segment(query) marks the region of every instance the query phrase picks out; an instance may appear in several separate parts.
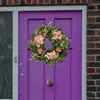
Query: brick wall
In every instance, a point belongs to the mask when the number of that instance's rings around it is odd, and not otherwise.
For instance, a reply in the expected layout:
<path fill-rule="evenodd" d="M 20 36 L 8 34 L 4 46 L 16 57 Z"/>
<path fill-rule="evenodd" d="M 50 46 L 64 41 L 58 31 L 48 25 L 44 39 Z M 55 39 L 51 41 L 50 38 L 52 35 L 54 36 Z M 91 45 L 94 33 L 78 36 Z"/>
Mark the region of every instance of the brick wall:
<path fill-rule="evenodd" d="M 0 5 L 20 5 L 18 4 L 24 5 L 37 4 L 86 4 L 87 2 L 87 0 L 0 0 Z"/>
<path fill-rule="evenodd" d="M 87 61 L 88 59 L 87 64 L 87 74 L 88 72 L 87 77 L 87 92 L 88 100 L 100 100 L 100 0 L 88 0 L 88 23 L 87 28 L 88 26 L 87 35 Z"/>
<path fill-rule="evenodd" d="M 88 18 L 87 23 L 88 21 L 87 30 L 87 100 L 100 100 L 100 0 L 87 0 L 89 1 L 85 0 L 2 0 L 2 2 L 0 2 L 0 5 L 26 5 L 37 4 L 35 5 L 42 4 L 40 5 L 45 4 L 87 4 L 88 2 Z"/>

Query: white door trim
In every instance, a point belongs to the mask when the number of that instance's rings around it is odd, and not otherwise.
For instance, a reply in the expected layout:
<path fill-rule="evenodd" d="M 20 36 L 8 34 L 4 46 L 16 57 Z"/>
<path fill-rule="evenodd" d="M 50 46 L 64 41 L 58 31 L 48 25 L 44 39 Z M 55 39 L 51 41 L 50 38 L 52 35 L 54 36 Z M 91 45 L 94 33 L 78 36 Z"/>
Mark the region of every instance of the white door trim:
<path fill-rule="evenodd" d="M 82 100 L 87 100 L 87 80 L 86 79 L 87 75 L 86 71 L 87 73 L 87 67 L 85 66 L 87 66 L 86 62 L 87 64 L 87 35 L 86 37 L 87 29 L 87 11 L 86 10 L 82 10 Z"/>
<path fill-rule="evenodd" d="M 18 11 L 13 11 L 13 93 L 12 91 L 13 95 L 13 100 L 18 100 Z"/>
<path fill-rule="evenodd" d="M 61 11 L 62 10 L 86 10 L 87 8 L 87 6 L 85 5 L 69 5 L 71 6 L 65 5 L 58 5 L 54 6 L 23 6 L 19 7 L 21 6 L 7 7 L 0 7 L 0 11 L 50 11 L 57 10 L 55 11 L 59 10 Z"/>
<path fill-rule="evenodd" d="M 12 100 L 18 100 L 18 12 L 23 11 L 65 11 L 63 10 L 68 11 L 82 11 L 82 100 L 86 100 L 87 99 L 86 96 L 86 60 L 87 62 L 86 57 L 87 59 L 86 54 L 87 54 L 86 51 L 86 32 L 87 22 L 86 24 L 87 20 L 87 6 L 85 5 L 68 5 L 70 6 L 66 5 L 58 5 L 56 6 L 25 6 L 21 7 L 23 6 L 15 7 L 16 6 L 12 7 L 0 7 L 0 12 L 4 12 L 11 11 L 13 12 L 13 98 Z M 1 100 L 9 100 L 11 99 L 0 99 Z"/>

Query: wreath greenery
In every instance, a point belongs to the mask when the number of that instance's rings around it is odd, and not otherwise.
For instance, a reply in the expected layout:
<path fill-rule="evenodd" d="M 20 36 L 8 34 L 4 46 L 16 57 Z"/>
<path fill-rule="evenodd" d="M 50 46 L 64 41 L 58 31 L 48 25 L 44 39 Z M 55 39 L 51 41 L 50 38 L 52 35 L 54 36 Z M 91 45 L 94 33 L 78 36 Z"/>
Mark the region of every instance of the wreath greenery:
<path fill-rule="evenodd" d="M 44 63 L 49 65 L 50 66 L 54 65 L 55 62 L 62 62 L 67 55 L 67 50 L 68 50 L 70 46 L 70 42 L 68 38 L 65 33 L 60 27 L 53 26 L 52 28 L 51 23 L 50 23 L 46 25 L 42 25 L 41 27 L 36 29 L 32 35 L 30 39 L 29 50 L 30 50 L 32 54 L 32 58 L 36 60 L 37 61 L 43 61 Z M 46 38 L 48 38 L 52 43 L 52 48 L 49 48 L 47 51 L 46 48 L 47 44 L 46 43 Z"/>

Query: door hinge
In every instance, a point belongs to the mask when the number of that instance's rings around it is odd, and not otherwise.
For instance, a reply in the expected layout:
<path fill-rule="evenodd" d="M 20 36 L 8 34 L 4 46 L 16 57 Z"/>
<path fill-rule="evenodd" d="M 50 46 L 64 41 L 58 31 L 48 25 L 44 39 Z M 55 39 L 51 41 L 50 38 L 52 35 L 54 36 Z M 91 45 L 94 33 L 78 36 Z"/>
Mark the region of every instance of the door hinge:
<path fill-rule="evenodd" d="M 14 59 L 14 63 L 17 63 L 17 56 L 15 56 Z"/>

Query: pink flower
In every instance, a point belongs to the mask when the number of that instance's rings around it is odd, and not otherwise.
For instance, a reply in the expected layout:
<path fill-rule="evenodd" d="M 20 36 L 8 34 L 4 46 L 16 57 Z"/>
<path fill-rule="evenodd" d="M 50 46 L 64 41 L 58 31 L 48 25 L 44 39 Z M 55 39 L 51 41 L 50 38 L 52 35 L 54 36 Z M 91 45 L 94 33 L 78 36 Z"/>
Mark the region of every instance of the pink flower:
<path fill-rule="evenodd" d="M 45 42 L 43 40 L 45 39 L 41 36 L 43 35 L 39 35 L 34 38 L 34 42 L 38 48 L 39 46 L 40 48 L 40 44 L 41 45 Z"/>
<path fill-rule="evenodd" d="M 45 57 L 47 57 L 49 59 L 54 59 L 56 55 L 56 52 L 54 51 L 51 52 L 46 54 Z"/>
<path fill-rule="evenodd" d="M 43 50 L 41 47 L 38 51 L 39 54 L 42 54 Z"/>
<path fill-rule="evenodd" d="M 54 32 L 52 40 L 53 39 L 60 39 L 61 41 L 62 37 L 61 31 L 56 31 L 58 32 Z"/>
<path fill-rule="evenodd" d="M 46 37 L 46 33 L 43 33 L 42 36 L 44 39 Z"/>
<path fill-rule="evenodd" d="M 58 52 L 61 52 L 61 48 L 57 47 L 59 48 L 56 48 L 57 53 Z"/>

